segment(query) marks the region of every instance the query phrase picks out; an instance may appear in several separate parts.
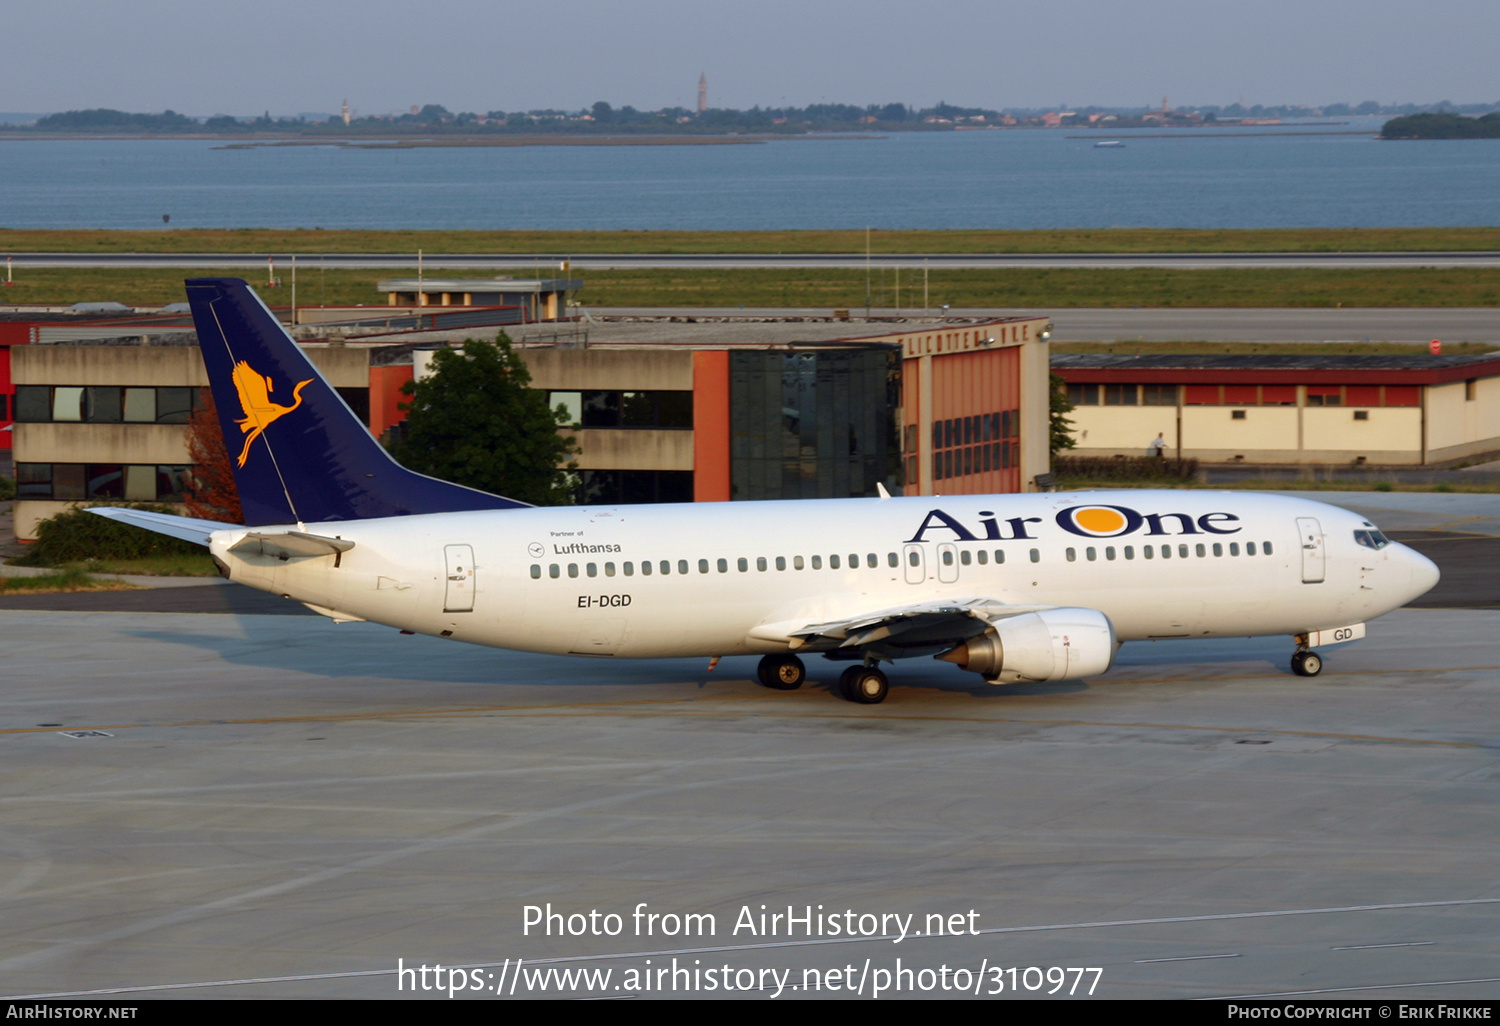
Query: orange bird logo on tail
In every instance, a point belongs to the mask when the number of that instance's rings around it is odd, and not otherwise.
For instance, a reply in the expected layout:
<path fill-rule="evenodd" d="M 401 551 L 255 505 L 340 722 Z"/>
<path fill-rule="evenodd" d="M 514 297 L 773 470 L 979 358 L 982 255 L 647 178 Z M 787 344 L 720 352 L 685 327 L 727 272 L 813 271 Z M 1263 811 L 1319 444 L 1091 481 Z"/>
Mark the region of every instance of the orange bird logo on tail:
<path fill-rule="evenodd" d="M 245 417 L 235 421 L 248 436 L 238 459 L 238 466 L 245 467 L 251 443 L 275 420 L 297 409 L 301 403 L 301 390 L 314 379 L 301 380 L 294 388 L 294 403 L 289 407 L 271 401 L 270 396 L 273 386 L 271 379 L 258 373 L 245 361 L 241 361 L 234 368 L 232 376 Z"/>

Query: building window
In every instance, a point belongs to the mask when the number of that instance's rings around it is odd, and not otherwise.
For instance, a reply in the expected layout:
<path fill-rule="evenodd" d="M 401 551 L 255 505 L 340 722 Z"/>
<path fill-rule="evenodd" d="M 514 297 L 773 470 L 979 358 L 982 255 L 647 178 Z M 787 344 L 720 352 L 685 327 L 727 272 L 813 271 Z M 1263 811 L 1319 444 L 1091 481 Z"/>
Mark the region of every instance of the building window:
<path fill-rule="evenodd" d="M 1247 414 L 1245 410 L 1241 409 L 1231 410 L 1231 418 L 1234 420 L 1247 420 Z"/>
<path fill-rule="evenodd" d="M 50 386 L 18 386 L 16 390 L 16 420 L 27 423 L 141 423 L 186 424 L 197 403 L 199 389 L 190 387 Z"/>
<path fill-rule="evenodd" d="M 1357 410 L 1353 412 L 1353 419 L 1357 421 L 1369 421 L 1369 410 Z"/>
<path fill-rule="evenodd" d="M 1103 385 L 1104 397 L 1104 405 L 1110 406 L 1127 405 L 1137 405 L 1137 386 L 1133 384 L 1124 385 L 1114 384 Z"/>
<path fill-rule="evenodd" d="M 548 401 L 551 407 L 563 407 L 571 422 L 584 428 L 671 429 L 690 429 L 693 425 L 693 393 L 689 390 L 624 391 L 603 390 L 550 391 Z"/>
<path fill-rule="evenodd" d="M 1067 398 L 1074 406 L 1098 405 L 1098 386 L 1093 384 L 1076 384 L 1070 383 L 1067 387 Z"/>
<path fill-rule="evenodd" d="M 178 465 L 52 464 L 21 463 L 16 465 L 17 497 L 21 499 L 52 500 L 108 500 L 181 502 L 190 477 L 191 467 Z"/>
<path fill-rule="evenodd" d="M 1142 404 L 1152 406 L 1175 406 L 1177 402 L 1177 385 L 1147 384 L 1141 386 Z"/>

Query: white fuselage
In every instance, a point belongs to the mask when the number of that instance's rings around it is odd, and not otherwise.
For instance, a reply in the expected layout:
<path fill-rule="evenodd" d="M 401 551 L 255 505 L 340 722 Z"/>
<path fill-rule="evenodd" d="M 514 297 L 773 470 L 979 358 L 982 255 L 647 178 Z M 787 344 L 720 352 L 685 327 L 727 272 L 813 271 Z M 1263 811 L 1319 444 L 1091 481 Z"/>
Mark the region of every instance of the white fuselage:
<path fill-rule="evenodd" d="M 545 653 L 648 657 L 786 652 L 791 629 L 923 602 L 982 598 L 1023 606 L 1086 607 L 1104 612 L 1120 640 L 1299 633 L 1357 623 L 1399 607 L 1428 590 L 1438 580 L 1434 564 L 1399 543 L 1370 548 L 1355 537 L 1372 526 L 1344 509 L 1293 498 L 1242 492 L 1100 491 L 1071 493 L 525 509 L 428 515 L 308 525 L 303 530 L 355 543 L 348 552 L 287 560 L 228 551 L 248 530 L 234 527 L 214 534 L 212 550 L 235 581 L 310 604 L 322 612 L 480 644 Z"/>

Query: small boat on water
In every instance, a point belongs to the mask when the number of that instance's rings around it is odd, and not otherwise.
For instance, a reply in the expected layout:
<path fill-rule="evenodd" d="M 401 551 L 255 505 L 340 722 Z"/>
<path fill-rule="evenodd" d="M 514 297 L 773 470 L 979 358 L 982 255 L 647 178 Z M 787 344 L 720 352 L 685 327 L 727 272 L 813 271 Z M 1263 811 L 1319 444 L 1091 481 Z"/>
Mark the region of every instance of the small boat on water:
<path fill-rule="evenodd" d="M 1094 148 L 1123 148 L 1125 144 L 1121 141 L 1117 140 L 1103 140 L 1094 142 Z"/>

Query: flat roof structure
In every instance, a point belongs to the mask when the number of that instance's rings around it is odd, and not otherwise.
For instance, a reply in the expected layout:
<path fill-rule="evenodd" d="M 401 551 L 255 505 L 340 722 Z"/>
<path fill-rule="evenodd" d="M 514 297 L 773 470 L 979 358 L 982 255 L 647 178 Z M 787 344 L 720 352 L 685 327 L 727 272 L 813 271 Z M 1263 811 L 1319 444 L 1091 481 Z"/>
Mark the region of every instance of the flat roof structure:
<path fill-rule="evenodd" d="M 1142 455 L 1158 434 L 1172 455 L 1212 462 L 1410 465 L 1440 463 L 1500 450 L 1500 354 L 1069 354 L 1054 355 L 1051 368 L 1067 382 L 1077 455 Z"/>

